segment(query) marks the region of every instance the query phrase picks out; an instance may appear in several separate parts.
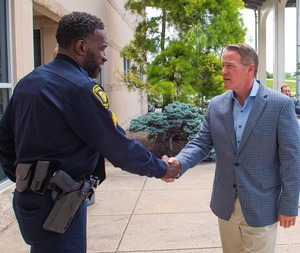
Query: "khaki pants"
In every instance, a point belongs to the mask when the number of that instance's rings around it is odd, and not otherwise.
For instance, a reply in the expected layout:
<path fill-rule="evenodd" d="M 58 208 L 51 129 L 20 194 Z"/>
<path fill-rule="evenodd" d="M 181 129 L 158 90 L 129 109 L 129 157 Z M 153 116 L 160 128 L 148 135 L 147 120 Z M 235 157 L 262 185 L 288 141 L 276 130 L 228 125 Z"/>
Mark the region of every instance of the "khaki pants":
<path fill-rule="evenodd" d="M 278 224 L 277 222 L 271 225 L 263 227 L 252 227 L 247 224 L 244 218 L 241 208 L 239 200 L 237 196 L 235 203 L 233 212 L 229 221 L 226 221 L 219 218 L 219 226 L 221 241 L 222 243 L 223 253 L 275 253 L 275 248 L 276 241 Z"/>

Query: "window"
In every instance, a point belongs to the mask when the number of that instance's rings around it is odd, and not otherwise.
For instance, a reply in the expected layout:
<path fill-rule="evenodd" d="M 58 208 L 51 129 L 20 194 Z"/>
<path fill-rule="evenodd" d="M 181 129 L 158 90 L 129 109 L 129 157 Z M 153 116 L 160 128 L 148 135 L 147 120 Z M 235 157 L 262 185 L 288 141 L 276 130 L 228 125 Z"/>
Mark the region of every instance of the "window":
<path fill-rule="evenodd" d="M 142 70 L 143 69 L 142 65 L 139 65 L 140 76 L 140 80 L 143 81 L 144 81 L 144 76 Z"/>
<path fill-rule="evenodd" d="M 131 61 L 127 58 L 125 57 L 123 58 L 124 70 L 124 74 L 127 75 L 129 74 L 130 62 Z"/>
<path fill-rule="evenodd" d="M 42 64 L 41 53 L 41 31 L 39 30 L 34 30 L 34 66 L 35 68 L 41 65 Z"/>
<path fill-rule="evenodd" d="M 11 93 L 12 89 L 11 77 L 12 77 L 11 54 L 11 39 L 10 35 L 11 27 L 11 23 L 9 19 L 10 7 L 11 1 L 7 0 L 0 0 L 0 120 L 9 100 L 9 97 Z M 3 170 L 0 165 L 0 183 L 6 180 L 6 176 Z"/>
<path fill-rule="evenodd" d="M 7 51 L 6 47 L 7 41 L 7 33 L 6 10 L 6 1 L 4 0 L 0 0 L 0 83 L 7 83 L 8 81 L 8 74 L 7 55 Z"/>
<path fill-rule="evenodd" d="M 103 70 L 104 66 L 102 66 L 102 69 L 99 75 L 98 80 L 97 80 L 99 85 L 102 87 L 104 87 L 104 68 Z"/>

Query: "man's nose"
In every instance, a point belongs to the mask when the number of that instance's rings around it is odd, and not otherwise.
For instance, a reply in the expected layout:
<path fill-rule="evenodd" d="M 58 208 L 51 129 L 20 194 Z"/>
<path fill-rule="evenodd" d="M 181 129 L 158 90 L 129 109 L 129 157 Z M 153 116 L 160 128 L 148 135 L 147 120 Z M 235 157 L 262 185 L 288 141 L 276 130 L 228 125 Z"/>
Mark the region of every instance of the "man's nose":
<path fill-rule="evenodd" d="M 102 59 L 105 63 L 108 59 L 106 53 L 107 52 L 103 52 Z"/>

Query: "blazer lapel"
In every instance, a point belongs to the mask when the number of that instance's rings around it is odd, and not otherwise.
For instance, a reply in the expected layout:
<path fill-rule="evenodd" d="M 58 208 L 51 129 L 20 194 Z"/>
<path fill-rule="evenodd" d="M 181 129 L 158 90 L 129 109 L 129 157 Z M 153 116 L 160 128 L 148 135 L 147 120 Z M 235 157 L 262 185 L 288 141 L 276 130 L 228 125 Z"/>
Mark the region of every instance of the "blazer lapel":
<path fill-rule="evenodd" d="M 260 85 L 260 87 L 255 98 L 253 102 L 253 105 L 250 113 L 244 130 L 239 148 L 239 151 L 242 150 L 243 146 L 246 142 L 250 134 L 254 128 L 263 111 L 267 101 L 267 95 L 263 86 L 264 85 Z"/>
<path fill-rule="evenodd" d="M 232 107 L 233 105 L 232 101 L 233 97 L 233 91 L 229 92 L 224 101 L 224 104 L 222 105 L 223 111 L 224 119 L 226 130 L 234 150 L 235 151 L 237 150 L 236 145 L 236 140 L 234 130 L 233 115 L 233 111 Z"/>

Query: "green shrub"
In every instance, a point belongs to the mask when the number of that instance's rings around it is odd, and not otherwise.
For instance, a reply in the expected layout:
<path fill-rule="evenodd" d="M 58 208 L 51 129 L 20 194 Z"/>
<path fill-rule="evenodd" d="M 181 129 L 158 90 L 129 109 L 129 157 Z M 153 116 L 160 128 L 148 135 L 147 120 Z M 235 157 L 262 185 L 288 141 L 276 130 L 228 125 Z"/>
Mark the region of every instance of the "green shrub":
<path fill-rule="evenodd" d="M 170 104 L 165 107 L 163 112 L 155 112 L 133 119 L 130 124 L 129 131 L 136 132 L 144 132 L 148 133 L 148 138 L 152 140 L 156 140 L 158 139 L 164 141 L 169 156 L 174 156 L 173 147 L 172 143 L 174 139 L 178 140 L 184 143 L 186 143 L 195 136 L 200 129 L 203 119 L 203 115 L 201 115 L 198 109 L 190 104 L 182 103 L 177 101 Z M 209 159 L 214 159 L 214 152 L 213 150 L 209 156 Z"/>

